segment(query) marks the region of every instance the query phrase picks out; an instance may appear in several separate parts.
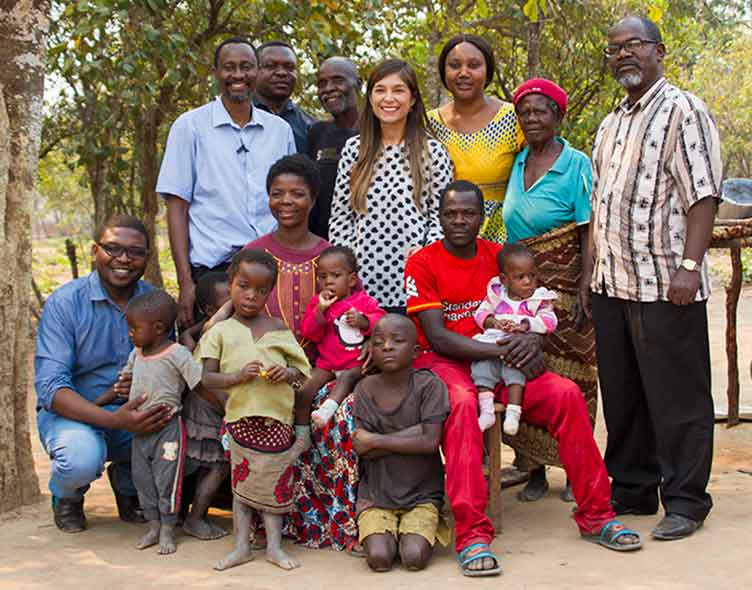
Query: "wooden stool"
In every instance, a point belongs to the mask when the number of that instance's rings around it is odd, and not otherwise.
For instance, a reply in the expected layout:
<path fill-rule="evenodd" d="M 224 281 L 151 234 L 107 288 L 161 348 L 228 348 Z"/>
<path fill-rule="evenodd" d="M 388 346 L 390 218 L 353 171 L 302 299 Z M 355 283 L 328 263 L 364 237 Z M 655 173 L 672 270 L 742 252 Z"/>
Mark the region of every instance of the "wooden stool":
<path fill-rule="evenodd" d="M 502 532 L 502 513 L 501 480 L 502 426 L 504 418 L 505 409 L 505 405 L 500 403 L 495 403 L 495 408 L 496 422 L 485 434 L 486 445 L 489 458 L 488 471 L 489 500 L 487 510 L 488 515 L 492 522 L 497 535 Z"/>

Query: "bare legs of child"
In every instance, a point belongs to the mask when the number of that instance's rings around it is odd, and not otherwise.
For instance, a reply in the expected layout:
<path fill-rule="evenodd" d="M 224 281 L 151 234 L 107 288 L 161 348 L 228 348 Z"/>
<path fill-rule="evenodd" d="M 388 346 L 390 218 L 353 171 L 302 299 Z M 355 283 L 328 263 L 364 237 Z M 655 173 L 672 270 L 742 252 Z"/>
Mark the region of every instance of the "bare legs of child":
<path fill-rule="evenodd" d="M 235 537 L 235 546 L 232 552 L 222 559 L 214 566 L 215 570 L 222 571 L 253 560 L 252 547 L 250 539 L 253 513 L 253 508 L 234 498 L 233 503 L 233 533 Z M 282 515 L 261 512 L 266 532 L 266 560 L 284 569 L 293 569 L 300 566 L 300 562 L 287 554 L 281 549 L 282 531 Z M 296 426 L 296 438 L 290 450 L 290 462 L 294 463 L 311 445 L 310 428 L 303 426 Z"/>
<path fill-rule="evenodd" d="M 230 465 L 222 464 L 215 467 L 201 469 L 195 495 L 193 499 L 191 510 L 183 525 L 183 530 L 187 534 L 203 540 L 212 540 L 221 538 L 228 534 L 226 530 L 210 522 L 207 517 L 207 513 L 212 500 L 228 473 Z"/>
<path fill-rule="evenodd" d="M 505 413 L 505 417 L 503 425 L 503 429 L 505 433 L 513 436 L 517 434 L 521 415 L 521 407 L 524 390 L 524 386 L 520 384 L 511 384 L 508 388 L 509 395 Z"/>
<path fill-rule="evenodd" d="M 153 520 L 148 522 L 148 527 L 147 531 L 138 541 L 136 545 L 137 549 L 142 550 L 157 544 L 159 544 L 159 549 L 158 553 L 163 555 L 175 553 L 177 548 L 176 543 L 174 525 L 162 523 L 158 520 Z"/>
<path fill-rule="evenodd" d="M 367 563 L 372 570 L 378 572 L 385 572 L 391 569 L 398 552 L 405 568 L 411 571 L 418 571 L 424 569 L 427 565 L 431 555 L 432 549 L 428 541 L 420 535 L 414 534 L 404 534 L 399 537 L 399 544 L 392 534 L 386 533 L 376 533 L 368 536 L 364 541 L 364 545 Z"/>
<path fill-rule="evenodd" d="M 235 498 L 233 500 L 233 532 L 235 539 L 235 546 L 232 552 L 218 562 L 214 567 L 215 570 L 222 571 L 241 564 L 251 561 L 253 558 L 251 547 L 250 536 L 253 512 L 254 509 Z"/>
<path fill-rule="evenodd" d="M 318 428 L 323 428 L 337 409 L 336 407 L 329 413 L 330 408 L 321 407 L 315 411 L 311 413 L 312 401 L 317 392 L 326 384 L 335 378 L 335 373 L 316 367 L 312 369 L 310 378 L 304 383 L 296 393 L 295 412 L 295 424 L 308 424 L 311 420 Z"/>

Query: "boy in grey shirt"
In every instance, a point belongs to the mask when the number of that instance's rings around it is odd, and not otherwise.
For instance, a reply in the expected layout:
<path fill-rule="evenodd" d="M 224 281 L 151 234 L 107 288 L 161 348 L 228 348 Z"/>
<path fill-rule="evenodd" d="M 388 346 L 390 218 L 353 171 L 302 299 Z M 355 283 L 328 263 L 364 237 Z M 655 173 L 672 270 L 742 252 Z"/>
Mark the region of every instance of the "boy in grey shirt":
<path fill-rule="evenodd" d="M 132 475 L 149 528 L 146 534 L 140 538 L 136 545 L 139 550 L 159 543 L 159 554 L 168 554 L 176 552 L 175 527 L 180 500 L 181 484 L 185 451 L 185 436 L 180 412 L 185 385 L 192 389 L 201 381 L 202 365 L 193 359 L 187 348 L 168 339 L 177 316 L 177 305 L 171 296 L 159 289 L 135 298 L 129 303 L 126 314 L 131 340 L 135 346 L 122 373 L 133 373 L 129 399 L 149 394 L 142 410 L 157 405 L 170 406 L 172 418 L 162 430 L 154 433 L 134 436 L 132 446 Z M 96 402 L 101 405 L 111 403 L 114 393 L 101 396 Z"/>

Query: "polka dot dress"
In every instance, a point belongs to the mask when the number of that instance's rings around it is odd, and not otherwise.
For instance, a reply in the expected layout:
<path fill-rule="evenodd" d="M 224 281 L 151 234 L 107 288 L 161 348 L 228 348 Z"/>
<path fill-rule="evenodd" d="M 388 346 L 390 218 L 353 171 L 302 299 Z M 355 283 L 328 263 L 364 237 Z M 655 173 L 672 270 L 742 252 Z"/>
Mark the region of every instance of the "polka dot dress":
<path fill-rule="evenodd" d="M 333 244 L 350 246 L 355 252 L 360 266 L 360 276 L 367 292 L 385 307 L 403 307 L 407 303 L 403 285 L 405 251 L 414 246 L 422 247 L 443 237 L 437 212 L 439 192 L 453 180 L 453 169 L 448 154 L 439 142 L 428 139 L 430 170 L 426 170 L 424 186 L 421 197 L 421 212 L 417 209 L 413 197 L 412 180 L 404 145 L 386 146 L 376 163 L 367 195 L 367 215 L 358 215 L 350 206 L 350 176 L 358 155 L 360 137 L 356 136 L 347 141 L 341 155 L 333 199 L 330 226 L 330 240 Z"/>

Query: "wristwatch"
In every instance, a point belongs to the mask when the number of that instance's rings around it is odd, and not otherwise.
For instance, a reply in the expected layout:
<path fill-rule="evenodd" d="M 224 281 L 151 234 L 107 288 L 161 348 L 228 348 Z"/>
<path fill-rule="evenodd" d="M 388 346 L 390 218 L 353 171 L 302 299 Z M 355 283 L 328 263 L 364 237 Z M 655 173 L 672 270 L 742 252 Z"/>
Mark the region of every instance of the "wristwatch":
<path fill-rule="evenodd" d="M 680 265 L 682 268 L 690 272 L 699 271 L 699 266 L 697 262 L 691 259 L 686 258 L 682 260 Z"/>

